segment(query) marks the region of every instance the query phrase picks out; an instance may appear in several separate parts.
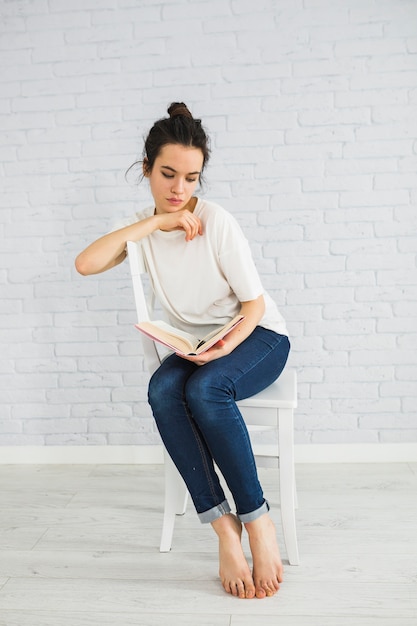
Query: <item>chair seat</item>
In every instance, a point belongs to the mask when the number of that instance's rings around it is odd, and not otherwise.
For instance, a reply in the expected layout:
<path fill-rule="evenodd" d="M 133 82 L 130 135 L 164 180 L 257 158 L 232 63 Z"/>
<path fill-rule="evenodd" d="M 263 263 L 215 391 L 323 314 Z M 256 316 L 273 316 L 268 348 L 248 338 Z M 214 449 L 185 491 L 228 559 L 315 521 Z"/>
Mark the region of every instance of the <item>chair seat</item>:
<path fill-rule="evenodd" d="M 264 390 L 250 397 L 237 402 L 238 406 L 243 407 L 284 408 L 297 408 L 296 378 L 294 370 L 284 370 L 278 379 Z"/>

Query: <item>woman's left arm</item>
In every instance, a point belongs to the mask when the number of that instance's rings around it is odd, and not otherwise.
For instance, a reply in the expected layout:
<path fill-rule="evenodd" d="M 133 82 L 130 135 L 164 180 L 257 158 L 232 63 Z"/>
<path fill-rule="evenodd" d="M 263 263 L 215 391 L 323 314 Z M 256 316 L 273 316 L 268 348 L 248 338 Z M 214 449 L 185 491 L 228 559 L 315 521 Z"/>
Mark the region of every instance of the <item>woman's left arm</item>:
<path fill-rule="evenodd" d="M 264 297 L 261 294 L 257 299 L 243 302 L 241 302 L 241 307 L 239 314 L 245 316 L 245 319 L 225 337 L 204 353 L 194 356 L 184 356 L 182 357 L 199 365 L 203 365 L 213 360 L 220 358 L 229 354 L 251 334 L 263 316 L 265 309 Z"/>

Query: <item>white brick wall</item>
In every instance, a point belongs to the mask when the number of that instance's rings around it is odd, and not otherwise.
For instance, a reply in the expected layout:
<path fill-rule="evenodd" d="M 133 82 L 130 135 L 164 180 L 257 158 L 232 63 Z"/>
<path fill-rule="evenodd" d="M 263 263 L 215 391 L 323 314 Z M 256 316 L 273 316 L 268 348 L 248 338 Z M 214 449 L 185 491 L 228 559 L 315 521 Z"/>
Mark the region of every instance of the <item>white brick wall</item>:
<path fill-rule="evenodd" d="M 397 442 L 417 441 L 417 282 L 416 278 L 417 120 L 417 2 L 408 0 L 163 0 L 1 0 L 0 66 L 1 204 L 0 298 L 1 386 L 0 445 L 143 444 L 159 442 L 146 401 L 146 382 L 139 338 L 131 325 L 136 321 L 126 265 L 98 277 L 80 278 L 72 267 L 76 253 L 115 222 L 150 200 L 146 184 L 136 187 L 125 183 L 124 171 L 141 154 L 143 134 L 172 100 L 185 100 L 211 131 L 213 152 L 206 194 L 231 210 L 249 236 L 261 275 L 289 323 L 293 348 L 290 364 L 298 369 L 300 400 L 296 426 L 298 443 Z"/>

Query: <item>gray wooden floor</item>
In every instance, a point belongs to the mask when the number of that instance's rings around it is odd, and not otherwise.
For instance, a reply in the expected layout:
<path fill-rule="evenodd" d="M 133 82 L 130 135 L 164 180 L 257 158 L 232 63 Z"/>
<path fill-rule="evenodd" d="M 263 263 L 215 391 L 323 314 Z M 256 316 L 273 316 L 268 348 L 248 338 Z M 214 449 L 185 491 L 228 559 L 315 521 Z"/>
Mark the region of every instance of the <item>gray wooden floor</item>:
<path fill-rule="evenodd" d="M 163 475 L 161 466 L 0 466 L 0 626 L 11 626 L 315 626 L 416 626 L 417 620 L 417 464 L 366 465 L 298 465 L 296 470 L 300 508 L 297 512 L 301 566 L 285 568 L 285 580 L 277 596 L 263 600 L 239 600 L 224 593 L 217 576 L 217 543 L 210 527 L 202 526 L 191 509 L 177 521 L 172 552 L 164 554 L 158 552 L 162 512 Z M 272 505 L 274 518 L 279 524 L 279 503 L 275 470 L 260 470 L 266 494 Z"/>

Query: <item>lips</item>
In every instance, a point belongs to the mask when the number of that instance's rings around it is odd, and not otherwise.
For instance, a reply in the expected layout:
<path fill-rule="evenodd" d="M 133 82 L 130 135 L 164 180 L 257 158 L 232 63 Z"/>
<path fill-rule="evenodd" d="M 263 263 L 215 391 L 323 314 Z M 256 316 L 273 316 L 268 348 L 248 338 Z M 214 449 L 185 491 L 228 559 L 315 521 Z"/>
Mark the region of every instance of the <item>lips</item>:
<path fill-rule="evenodd" d="M 178 205 L 182 204 L 183 201 L 181 199 L 173 198 L 167 198 L 168 202 L 173 205 Z"/>

